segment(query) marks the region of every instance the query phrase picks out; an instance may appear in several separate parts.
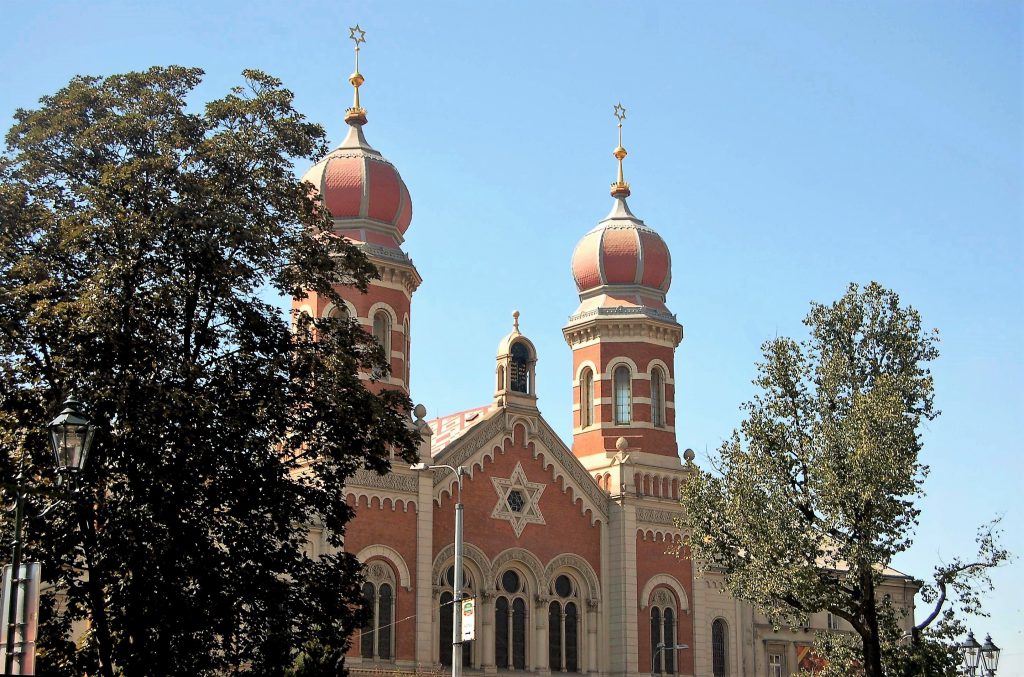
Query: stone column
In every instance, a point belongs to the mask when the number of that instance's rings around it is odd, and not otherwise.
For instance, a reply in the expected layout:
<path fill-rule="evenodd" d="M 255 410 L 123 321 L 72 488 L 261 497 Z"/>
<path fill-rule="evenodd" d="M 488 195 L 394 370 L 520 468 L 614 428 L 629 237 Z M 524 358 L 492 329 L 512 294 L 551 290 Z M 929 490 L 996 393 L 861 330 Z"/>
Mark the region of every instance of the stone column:
<path fill-rule="evenodd" d="M 534 672 L 539 675 L 550 675 L 548 644 L 548 598 L 537 594 L 534 598 L 534 614 L 535 618 L 534 629 L 534 640 L 532 648 Z"/>
<path fill-rule="evenodd" d="M 599 603 L 597 600 L 591 599 L 586 601 L 586 608 L 587 630 L 586 636 L 587 646 L 586 652 L 587 662 L 585 667 L 587 672 L 596 674 L 598 671 L 598 629 L 599 617 L 598 613 Z"/>
<path fill-rule="evenodd" d="M 431 579 L 433 554 L 433 478 L 431 473 L 418 473 L 418 489 L 416 527 L 415 593 L 416 597 L 416 638 L 415 659 L 418 666 L 425 668 L 433 664 L 432 639 L 434 635 L 433 626 L 435 619 L 432 601 L 432 583 Z M 426 440 L 427 453 L 429 456 L 429 436 Z"/>
<path fill-rule="evenodd" d="M 494 620 L 495 616 L 494 601 L 494 595 L 488 592 L 481 591 L 478 595 L 481 605 L 481 637 L 477 639 L 481 643 L 480 647 L 481 667 L 484 673 L 493 674 L 497 672 L 495 661 L 495 631 Z"/>

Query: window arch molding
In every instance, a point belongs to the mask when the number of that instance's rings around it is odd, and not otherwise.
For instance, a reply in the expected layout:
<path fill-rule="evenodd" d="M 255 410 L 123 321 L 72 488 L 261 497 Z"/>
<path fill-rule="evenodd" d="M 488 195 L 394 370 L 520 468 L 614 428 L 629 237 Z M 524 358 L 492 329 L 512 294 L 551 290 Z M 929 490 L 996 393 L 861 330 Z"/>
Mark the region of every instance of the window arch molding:
<path fill-rule="evenodd" d="M 581 591 L 586 593 L 586 601 L 600 602 L 600 583 L 595 571 L 585 559 L 573 554 L 564 554 L 552 559 L 544 570 L 544 579 L 552 583 L 560 573 L 567 573 L 582 583 Z"/>
<path fill-rule="evenodd" d="M 612 379 L 616 368 L 621 365 L 625 365 L 629 367 L 634 379 L 640 374 L 646 374 L 646 372 L 638 367 L 635 361 L 625 356 L 617 356 L 608 363 L 602 375 L 602 380 L 608 380 Z"/>
<path fill-rule="evenodd" d="M 667 574 L 658 574 L 650 578 L 644 586 L 640 596 L 642 608 L 646 608 L 651 602 L 653 594 L 656 588 L 662 587 L 667 588 L 674 594 L 677 607 L 680 611 L 689 612 L 688 598 L 684 588 L 676 578 Z"/>
<path fill-rule="evenodd" d="M 463 562 L 464 566 L 472 575 L 482 589 L 488 589 L 492 570 L 490 563 L 486 555 L 479 547 L 469 543 L 464 543 L 463 553 L 464 557 Z M 449 544 L 441 550 L 435 558 L 432 567 L 432 581 L 440 580 L 440 578 L 454 562 L 454 544 Z"/>
<path fill-rule="evenodd" d="M 357 319 L 357 313 L 354 306 L 343 299 L 341 304 L 329 303 L 324 309 L 322 317 L 333 317 L 336 312 L 347 312 L 350 319 Z"/>
<path fill-rule="evenodd" d="M 385 545 L 378 545 L 366 546 L 356 554 L 356 558 L 366 567 L 374 559 L 384 560 L 397 574 L 398 584 L 407 591 L 411 591 L 411 576 L 408 567 L 403 558 L 396 550 Z"/>

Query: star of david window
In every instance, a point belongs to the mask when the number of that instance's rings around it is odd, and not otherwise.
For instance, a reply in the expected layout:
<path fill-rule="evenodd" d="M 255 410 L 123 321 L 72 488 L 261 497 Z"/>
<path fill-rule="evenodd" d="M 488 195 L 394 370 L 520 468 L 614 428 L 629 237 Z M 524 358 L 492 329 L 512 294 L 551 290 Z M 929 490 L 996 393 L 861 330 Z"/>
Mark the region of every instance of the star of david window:
<path fill-rule="evenodd" d="M 509 521 L 517 538 L 521 535 L 527 524 L 546 524 L 539 507 L 540 498 L 545 488 L 544 483 L 529 482 L 521 464 L 517 463 L 509 478 L 491 478 L 498 497 L 497 503 L 490 517 Z"/>
<path fill-rule="evenodd" d="M 522 512 L 525 504 L 525 500 L 522 493 L 518 490 L 513 490 L 509 492 L 507 501 L 509 509 L 513 512 L 518 513 Z"/>

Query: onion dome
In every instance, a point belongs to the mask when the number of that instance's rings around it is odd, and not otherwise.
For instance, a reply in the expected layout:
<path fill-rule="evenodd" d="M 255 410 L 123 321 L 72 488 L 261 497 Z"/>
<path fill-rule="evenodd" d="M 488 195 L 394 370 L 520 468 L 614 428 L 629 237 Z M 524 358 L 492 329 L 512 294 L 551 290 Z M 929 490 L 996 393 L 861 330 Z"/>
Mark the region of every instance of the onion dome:
<path fill-rule="evenodd" d="M 662 301 L 671 284 L 671 261 L 668 247 L 660 236 L 629 210 L 626 199 L 630 194 L 629 184 L 624 181 L 622 163 L 627 154 L 621 143 L 622 121 L 625 117 L 625 109 L 619 104 L 614 107 L 619 123 L 619 143 L 613 153 L 618 162 L 618 180 L 611 185 L 611 194 L 615 199 L 611 212 L 580 240 L 575 249 L 572 259 L 572 271 L 581 298 L 598 293 L 636 292 L 630 295 L 651 296 Z"/>
<path fill-rule="evenodd" d="M 335 224 L 344 231 L 357 230 L 356 234 L 344 232 L 346 236 L 385 245 L 400 243 L 411 222 L 412 206 L 409 192 L 397 169 L 366 141 L 362 128 L 367 123 L 366 110 L 360 106 L 359 89 L 365 80 L 358 67 L 359 44 L 365 41 L 365 33 L 357 26 L 351 29 L 351 37 L 356 43 L 356 69 L 348 79 L 354 88 L 354 105 L 346 110 L 345 121 L 351 126 L 344 141 L 305 173 L 303 180 L 309 182 L 318 190 L 333 219 L 359 220 L 359 224 Z"/>
<path fill-rule="evenodd" d="M 367 143 L 362 131 L 362 123 L 354 119 L 347 119 L 351 126 L 344 142 L 305 173 L 303 179 L 317 188 L 332 216 L 336 219 L 365 219 L 396 228 L 399 234 L 404 234 L 410 225 L 412 214 L 412 204 L 408 189 L 396 168 Z"/>
<path fill-rule="evenodd" d="M 663 239 L 652 229 L 631 213 L 624 197 L 617 197 L 610 214 L 580 240 L 575 249 L 572 259 L 572 271 L 578 290 L 581 294 L 602 287 L 613 286 L 635 286 L 649 288 L 663 296 L 668 291 L 671 281 L 671 262 L 669 250 Z"/>

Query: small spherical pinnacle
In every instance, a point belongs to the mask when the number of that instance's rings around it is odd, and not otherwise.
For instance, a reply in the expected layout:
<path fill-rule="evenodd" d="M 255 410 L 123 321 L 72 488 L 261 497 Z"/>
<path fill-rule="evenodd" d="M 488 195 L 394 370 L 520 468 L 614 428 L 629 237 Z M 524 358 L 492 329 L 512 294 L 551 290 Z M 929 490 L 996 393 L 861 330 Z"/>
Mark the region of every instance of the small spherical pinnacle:
<path fill-rule="evenodd" d="M 352 73 L 349 78 L 349 82 L 355 87 L 361 86 L 365 81 L 364 77 L 358 72 Z"/>
<path fill-rule="evenodd" d="M 426 407 L 422 404 L 417 404 L 413 410 L 414 417 L 418 420 L 422 420 L 427 415 L 427 411 Z"/>
<path fill-rule="evenodd" d="M 683 457 L 687 464 L 691 464 L 695 457 L 695 454 L 693 450 L 688 447 L 684 452 Z"/>
<path fill-rule="evenodd" d="M 620 160 L 624 159 L 627 156 L 627 152 L 625 148 L 618 146 L 613 153 L 616 158 Z"/>
<path fill-rule="evenodd" d="M 626 450 L 628 446 L 628 443 L 624 437 L 619 437 L 616 442 L 616 449 L 621 452 Z"/>

